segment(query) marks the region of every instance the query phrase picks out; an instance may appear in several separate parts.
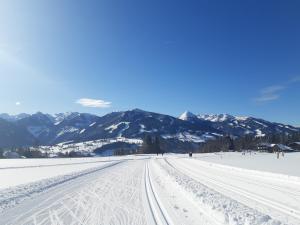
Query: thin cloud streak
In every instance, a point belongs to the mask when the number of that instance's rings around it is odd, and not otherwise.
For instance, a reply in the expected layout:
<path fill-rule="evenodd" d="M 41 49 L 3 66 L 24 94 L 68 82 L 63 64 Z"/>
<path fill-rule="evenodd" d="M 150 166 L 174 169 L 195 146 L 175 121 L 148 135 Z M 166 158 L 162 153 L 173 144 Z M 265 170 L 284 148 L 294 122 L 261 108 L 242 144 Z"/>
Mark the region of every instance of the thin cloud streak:
<path fill-rule="evenodd" d="M 266 87 L 260 90 L 260 95 L 256 98 L 253 100 L 258 103 L 263 103 L 267 102 L 274 101 L 280 98 L 280 96 L 281 92 L 288 88 L 290 88 L 291 85 L 295 83 L 300 82 L 300 76 L 296 76 L 285 82 L 285 84 L 281 85 L 274 85 Z"/>
<path fill-rule="evenodd" d="M 290 79 L 288 83 L 293 83 L 300 82 L 300 76 L 295 76 L 297 77 L 292 77 L 294 78 Z"/>
<path fill-rule="evenodd" d="M 277 100 L 277 99 L 281 96 L 277 94 L 273 94 L 271 95 L 263 95 L 257 98 L 255 98 L 255 101 L 258 102 L 264 102 Z"/>
<path fill-rule="evenodd" d="M 261 93 L 266 95 L 271 94 L 273 94 L 286 88 L 285 86 L 279 85 L 272 85 L 274 86 L 270 86 L 265 88 L 261 90 Z"/>
<path fill-rule="evenodd" d="M 101 108 L 107 108 L 111 107 L 111 102 L 109 102 L 99 99 L 82 98 L 76 101 L 76 103 L 82 105 L 84 107 Z"/>
<path fill-rule="evenodd" d="M 260 92 L 260 96 L 254 99 L 257 102 L 267 102 L 276 100 L 280 97 L 280 93 L 278 93 L 286 88 L 286 87 L 282 85 L 272 85 L 274 86 L 270 86 L 263 88 Z"/>

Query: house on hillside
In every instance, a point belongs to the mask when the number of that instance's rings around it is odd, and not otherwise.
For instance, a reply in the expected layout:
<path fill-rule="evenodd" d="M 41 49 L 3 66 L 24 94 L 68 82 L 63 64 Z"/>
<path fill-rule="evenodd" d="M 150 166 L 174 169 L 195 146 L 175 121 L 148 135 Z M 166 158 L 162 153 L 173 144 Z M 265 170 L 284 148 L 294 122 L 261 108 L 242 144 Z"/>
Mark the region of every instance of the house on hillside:
<path fill-rule="evenodd" d="M 295 150 L 288 146 L 281 144 L 272 144 L 272 147 L 271 147 L 274 153 L 275 152 L 294 152 Z"/>

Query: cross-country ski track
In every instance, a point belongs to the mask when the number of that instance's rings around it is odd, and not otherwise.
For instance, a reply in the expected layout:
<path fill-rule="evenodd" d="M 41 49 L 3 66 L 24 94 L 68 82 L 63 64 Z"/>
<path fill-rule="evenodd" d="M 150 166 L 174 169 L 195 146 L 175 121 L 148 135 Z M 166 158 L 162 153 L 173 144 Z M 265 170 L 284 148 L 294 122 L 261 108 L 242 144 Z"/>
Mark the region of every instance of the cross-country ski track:
<path fill-rule="evenodd" d="M 261 225 L 300 224 L 300 177 L 271 173 L 268 177 L 264 171 L 255 171 L 208 162 L 180 155 L 167 155 L 163 157 L 151 155 L 153 156 L 135 156 L 130 158 L 120 157 L 108 160 L 95 159 L 82 162 L 78 160 L 73 162 L 62 161 L 58 164 L 54 161 L 35 166 L 25 165 L 9 165 L 1 170 L 38 170 L 40 165 L 43 169 L 59 166 L 63 168 L 67 167 L 82 166 L 83 170 L 59 179 L 55 177 L 46 178 L 54 180 L 51 184 L 38 189 L 41 182 L 35 180 L 30 186 L 37 188 L 25 193 L 19 192 L 27 197 L 4 209 L 0 213 L 0 225 L 7 225 L 130 225 L 220 225 L 225 224 L 235 225 L 250 224 Z M 5 191 L 14 192 L 14 198 L 18 200 L 18 192 L 22 186 L 17 186 L 6 189 L 0 189 L 0 204 L 6 204 L 13 198 L 5 197 Z M 87 169 L 83 164 L 88 164 Z"/>

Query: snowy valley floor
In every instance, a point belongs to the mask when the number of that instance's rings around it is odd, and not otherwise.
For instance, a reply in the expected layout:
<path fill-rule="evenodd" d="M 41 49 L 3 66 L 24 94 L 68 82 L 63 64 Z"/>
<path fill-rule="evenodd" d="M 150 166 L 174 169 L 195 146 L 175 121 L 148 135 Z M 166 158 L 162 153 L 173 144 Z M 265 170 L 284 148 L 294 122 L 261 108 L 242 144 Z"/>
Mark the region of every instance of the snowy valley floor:
<path fill-rule="evenodd" d="M 144 155 L 136 156 L 72 159 L 36 159 L 0 160 L 0 225 L 17 225 L 26 224 L 40 225 L 44 224 L 59 225 L 99 225 L 122 225 L 184 225 L 219 225 L 224 224 L 237 225 L 250 224 L 257 225 L 261 224 L 270 225 L 291 224 L 300 225 L 300 178 L 299 153 L 286 154 L 284 158 L 276 159 L 275 155 L 262 153 L 243 155 L 239 153 L 221 153 L 217 154 L 198 154 L 189 159 L 186 155 L 171 154 L 161 157 Z"/>

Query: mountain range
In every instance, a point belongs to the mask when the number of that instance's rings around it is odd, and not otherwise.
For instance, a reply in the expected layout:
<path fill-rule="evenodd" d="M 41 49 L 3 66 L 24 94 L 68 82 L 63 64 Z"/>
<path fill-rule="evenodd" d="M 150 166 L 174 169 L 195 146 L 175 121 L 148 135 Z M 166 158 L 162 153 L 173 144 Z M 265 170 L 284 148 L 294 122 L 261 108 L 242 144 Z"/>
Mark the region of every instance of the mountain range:
<path fill-rule="evenodd" d="M 52 145 L 64 142 L 80 142 L 101 139 L 124 137 L 125 138 L 142 138 L 147 134 L 158 135 L 165 139 L 182 142 L 199 143 L 224 135 L 230 135 L 238 137 L 245 135 L 252 135 L 260 137 L 271 134 L 283 133 L 288 135 L 296 132 L 300 132 L 300 129 L 292 126 L 279 123 L 270 122 L 265 120 L 251 117 L 244 117 L 234 116 L 227 114 L 203 115 L 196 115 L 190 112 L 185 112 L 177 118 L 172 116 L 136 109 L 127 111 L 110 113 L 103 116 L 98 116 L 86 113 L 71 112 L 52 115 L 39 112 L 31 115 L 23 113 L 18 115 L 0 114 L 0 147 L 34 146 L 39 145 Z"/>

